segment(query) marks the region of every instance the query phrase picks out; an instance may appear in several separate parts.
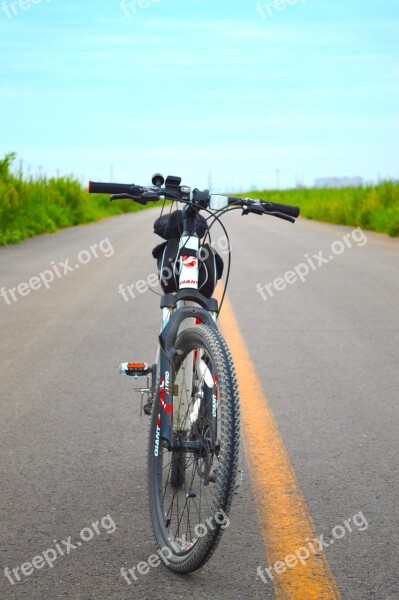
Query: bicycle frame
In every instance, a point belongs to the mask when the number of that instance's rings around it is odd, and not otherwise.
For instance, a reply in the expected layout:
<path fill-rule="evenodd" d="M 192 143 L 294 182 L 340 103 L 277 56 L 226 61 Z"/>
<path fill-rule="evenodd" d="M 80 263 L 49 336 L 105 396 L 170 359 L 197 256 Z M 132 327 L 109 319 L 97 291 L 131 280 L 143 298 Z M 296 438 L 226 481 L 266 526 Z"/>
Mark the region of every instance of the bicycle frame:
<path fill-rule="evenodd" d="M 180 239 L 179 248 L 179 253 L 181 257 L 181 270 L 179 276 L 179 291 L 175 294 L 164 294 L 161 299 L 162 317 L 162 325 L 159 340 L 159 346 L 157 356 L 157 362 L 159 377 L 159 410 L 155 440 L 154 454 L 158 457 L 159 449 L 159 444 L 163 444 L 168 450 L 177 450 L 182 448 L 181 442 L 174 439 L 173 430 L 173 419 L 178 420 L 178 415 L 173 414 L 173 401 L 174 391 L 170 382 L 175 380 L 172 376 L 176 337 L 187 324 L 187 320 L 191 320 L 190 325 L 199 321 L 216 328 L 216 321 L 218 310 L 218 302 L 212 298 L 208 299 L 198 291 L 199 267 L 198 261 L 199 239 L 195 232 L 195 219 L 190 218 L 190 207 L 185 207 L 183 234 Z M 185 450 L 191 451 L 200 450 L 199 442 L 183 442 Z M 190 379 L 183 382 L 191 389 L 192 372 L 184 376 Z"/>

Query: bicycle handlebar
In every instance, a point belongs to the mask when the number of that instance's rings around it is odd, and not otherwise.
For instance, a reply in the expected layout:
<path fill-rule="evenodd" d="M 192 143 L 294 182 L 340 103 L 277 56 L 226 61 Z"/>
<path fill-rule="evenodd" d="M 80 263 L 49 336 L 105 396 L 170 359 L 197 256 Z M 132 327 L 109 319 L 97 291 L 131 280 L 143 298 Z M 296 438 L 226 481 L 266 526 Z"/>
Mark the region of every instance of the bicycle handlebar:
<path fill-rule="evenodd" d="M 261 205 L 267 212 L 274 211 L 282 213 L 290 216 L 294 218 L 298 217 L 300 213 L 300 208 L 297 206 L 286 205 L 282 204 L 265 201 L 261 201 Z"/>
<path fill-rule="evenodd" d="M 88 192 L 91 193 L 117 194 L 124 193 L 132 193 L 132 189 L 136 188 L 137 186 L 126 184 L 110 183 L 106 183 L 89 181 L 88 186 Z"/>
<path fill-rule="evenodd" d="M 168 199 L 189 203 L 189 196 L 188 191 L 191 189 L 184 186 L 163 187 L 157 186 L 146 187 L 133 184 L 106 183 L 89 181 L 88 188 L 88 193 L 97 193 L 112 194 L 111 200 L 116 199 L 130 199 L 145 205 L 149 201 Z M 273 216 L 292 222 L 300 215 L 300 207 L 247 198 L 233 197 L 228 197 L 228 204 L 243 207 L 243 214 L 247 214 L 250 212 L 261 215 L 266 214 Z M 210 196 L 208 191 L 202 192 L 196 189 L 193 192 L 194 203 L 198 197 L 198 203 L 194 204 L 202 208 L 208 208 L 209 204 Z"/>
<path fill-rule="evenodd" d="M 248 205 L 248 212 L 252 212 L 258 214 L 267 214 L 287 220 L 294 223 L 296 218 L 300 215 L 300 208 L 297 206 L 285 205 L 266 201 L 246 198 L 229 197 L 229 204 L 243 205 L 242 204 Z"/>

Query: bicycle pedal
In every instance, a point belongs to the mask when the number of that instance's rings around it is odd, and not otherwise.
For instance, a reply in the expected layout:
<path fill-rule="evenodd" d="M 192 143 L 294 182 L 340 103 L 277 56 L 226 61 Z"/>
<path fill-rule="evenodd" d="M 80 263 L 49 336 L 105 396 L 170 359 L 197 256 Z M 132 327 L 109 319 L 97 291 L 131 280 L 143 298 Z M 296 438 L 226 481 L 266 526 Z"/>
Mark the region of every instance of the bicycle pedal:
<path fill-rule="evenodd" d="M 119 373 L 122 375 L 126 375 L 131 376 L 136 378 L 146 376 L 152 372 L 152 368 L 147 363 L 129 362 L 119 364 Z"/>

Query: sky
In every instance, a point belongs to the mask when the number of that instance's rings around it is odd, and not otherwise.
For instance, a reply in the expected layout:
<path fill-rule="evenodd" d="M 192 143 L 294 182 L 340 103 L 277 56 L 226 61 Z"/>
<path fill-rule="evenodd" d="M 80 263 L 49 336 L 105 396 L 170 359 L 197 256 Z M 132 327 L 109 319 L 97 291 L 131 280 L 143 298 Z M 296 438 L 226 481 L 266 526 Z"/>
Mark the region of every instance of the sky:
<path fill-rule="evenodd" d="M 81 180 L 97 180 L 147 184 L 154 172 L 181 176 L 187 185 L 219 191 L 233 191 L 313 184 L 316 177 L 337 176 L 360 176 L 367 180 L 399 178 L 399 4 L 398 0 L 228 0 L 90 0 L 82 1 L 52 0 L 0 0 L 0 156 L 15 150 L 27 174 L 72 174 Z"/>

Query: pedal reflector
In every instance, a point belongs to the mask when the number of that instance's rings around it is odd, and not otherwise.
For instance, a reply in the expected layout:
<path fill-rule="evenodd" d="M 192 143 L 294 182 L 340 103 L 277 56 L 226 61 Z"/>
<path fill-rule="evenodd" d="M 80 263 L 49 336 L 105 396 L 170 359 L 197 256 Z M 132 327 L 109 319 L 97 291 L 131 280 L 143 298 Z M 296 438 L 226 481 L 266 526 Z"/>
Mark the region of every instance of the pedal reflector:
<path fill-rule="evenodd" d="M 147 363 L 131 362 L 121 363 L 119 369 L 120 374 L 125 375 L 136 377 L 146 376 L 151 372 L 151 368 Z"/>

